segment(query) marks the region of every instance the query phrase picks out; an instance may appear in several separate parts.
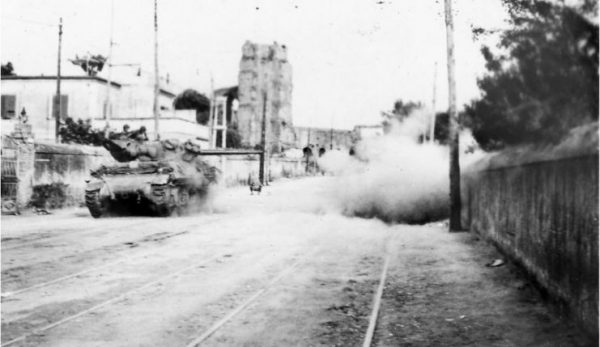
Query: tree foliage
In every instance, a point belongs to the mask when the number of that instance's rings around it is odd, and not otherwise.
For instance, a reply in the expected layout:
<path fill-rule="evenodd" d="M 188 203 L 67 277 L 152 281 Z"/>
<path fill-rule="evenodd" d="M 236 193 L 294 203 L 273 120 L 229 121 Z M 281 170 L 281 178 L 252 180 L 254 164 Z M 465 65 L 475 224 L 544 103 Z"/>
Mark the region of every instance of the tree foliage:
<path fill-rule="evenodd" d="M 85 71 L 88 76 L 96 76 L 103 68 L 106 62 L 107 58 L 101 55 L 95 55 L 80 57 L 76 54 L 75 59 L 69 59 L 73 64 L 81 67 L 83 71 Z"/>
<path fill-rule="evenodd" d="M 196 121 L 200 124 L 205 125 L 208 123 L 210 115 L 209 113 L 210 107 L 210 101 L 207 97 L 193 89 L 187 89 L 178 95 L 177 95 L 173 102 L 173 106 L 175 110 L 179 110 L 192 109 L 196 110 Z"/>
<path fill-rule="evenodd" d="M 384 132 L 387 133 L 390 131 L 391 125 L 394 120 L 400 122 L 401 122 L 413 112 L 418 109 L 422 108 L 423 106 L 420 102 L 416 102 L 410 101 L 405 102 L 401 99 L 399 99 L 394 103 L 394 107 L 391 113 L 384 113 L 384 117 L 383 124 Z"/>
<path fill-rule="evenodd" d="M 93 129 L 91 123 L 90 119 L 85 120 L 79 119 L 75 122 L 71 117 L 65 119 L 65 123 L 59 128 L 59 132 L 61 143 L 72 144 L 80 144 L 96 146 L 102 146 L 105 139 L 104 132 L 101 130 Z"/>
<path fill-rule="evenodd" d="M 1 76 L 13 76 L 15 75 L 13 66 L 11 62 L 7 62 L 6 64 L 2 64 L 1 67 Z"/>
<path fill-rule="evenodd" d="M 475 138 L 484 149 L 497 149 L 507 145 L 534 143 L 551 143 L 559 140 L 572 128 L 598 119 L 598 25 L 591 22 L 586 15 L 594 6 L 592 1 L 585 1 L 578 7 L 568 6 L 561 2 L 552 2 L 540 0 L 503 0 L 508 11 L 510 28 L 500 32 L 500 44 L 494 49 L 484 46 L 481 51 L 486 63 L 487 74 L 477 82 L 484 96 L 467 106 L 466 110 Z M 475 28 L 474 35 L 486 34 L 485 30 Z"/>

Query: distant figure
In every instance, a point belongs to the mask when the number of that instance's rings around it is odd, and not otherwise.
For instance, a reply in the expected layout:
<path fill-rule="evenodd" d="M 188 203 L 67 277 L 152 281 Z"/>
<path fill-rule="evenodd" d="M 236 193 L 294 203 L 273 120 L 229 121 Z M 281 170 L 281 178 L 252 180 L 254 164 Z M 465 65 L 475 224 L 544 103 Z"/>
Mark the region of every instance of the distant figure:
<path fill-rule="evenodd" d="M 253 192 L 257 192 L 258 195 L 260 195 L 262 187 L 262 185 L 252 183 L 254 184 L 251 184 L 249 188 L 252 196 L 255 193 Z"/>
<path fill-rule="evenodd" d="M 262 185 L 255 175 L 251 175 L 248 179 L 249 188 L 252 196 L 253 194 L 254 196 L 254 192 L 257 192 L 258 195 L 260 195 L 262 189 Z"/>
<path fill-rule="evenodd" d="M 126 125 L 123 125 L 123 134 L 126 136 L 130 135 L 129 134 L 129 130 L 130 128 L 128 124 L 124 124 Z"/>

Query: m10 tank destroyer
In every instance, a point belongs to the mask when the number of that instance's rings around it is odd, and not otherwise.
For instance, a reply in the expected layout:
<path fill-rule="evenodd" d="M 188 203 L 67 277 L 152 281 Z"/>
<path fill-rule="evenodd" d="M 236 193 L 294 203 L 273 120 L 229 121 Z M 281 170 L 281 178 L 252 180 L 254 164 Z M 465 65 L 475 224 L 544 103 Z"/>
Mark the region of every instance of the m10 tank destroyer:
<path fill-rule="evenodd" d="M 144 133 L 122 134 L 104 142 L 104 146 L 119 163 L 114 165 L 103 165 L 91 172 L 91 178 L 87 182 L 85 193 L 86 204 L 94 219 L 113 212 L 142 213 L 163 216 L 167 216 L 175 212 L 183 212 L 191 201 L 200 201 L 207 196 L 209 186 L 216 183 L 219 174 L 218 169 L 203 161 L 199 144 L 191 140 L 181 143 L 176 140 L 148 141 Z"/>

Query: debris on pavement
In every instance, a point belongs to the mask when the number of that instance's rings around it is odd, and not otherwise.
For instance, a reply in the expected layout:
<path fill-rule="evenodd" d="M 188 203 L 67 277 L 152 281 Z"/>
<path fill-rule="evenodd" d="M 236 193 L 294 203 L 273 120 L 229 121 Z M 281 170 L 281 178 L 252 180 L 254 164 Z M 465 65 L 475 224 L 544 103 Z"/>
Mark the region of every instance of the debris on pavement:
<path fill-rule="evenodd" d="M 491 262 L 485 265 L 488 267 L 497 267 L 501 266 L 505 264 L 505 261 L 502 259 L 496 259 Z"/>

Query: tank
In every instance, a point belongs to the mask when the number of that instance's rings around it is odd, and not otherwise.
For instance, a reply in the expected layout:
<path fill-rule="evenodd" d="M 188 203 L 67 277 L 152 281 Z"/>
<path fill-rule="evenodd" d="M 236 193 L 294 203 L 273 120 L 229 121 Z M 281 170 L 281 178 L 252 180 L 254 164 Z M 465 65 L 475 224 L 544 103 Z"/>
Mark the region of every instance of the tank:
<path fill-rule="evenodd" d="M 92 216 L 96 218 L 114 213 L 148 214 L 160 216 L 168 216 L 175 212 L 182 213 L 192 203 L 202 203 L 205 198 L 211 185 L 216 183 L 219 175 L 219 170 L 202 160 L 199 144 L 191 140 L 181 143 L 177 140 L 149 141 L 143 134 L 122 134 L 105 141 L 103 145 L 117 161 L 117 165 L 103 165 L 91 172 L 91 177 L 86 181 L 85 198 L 86 204 Z"/>

